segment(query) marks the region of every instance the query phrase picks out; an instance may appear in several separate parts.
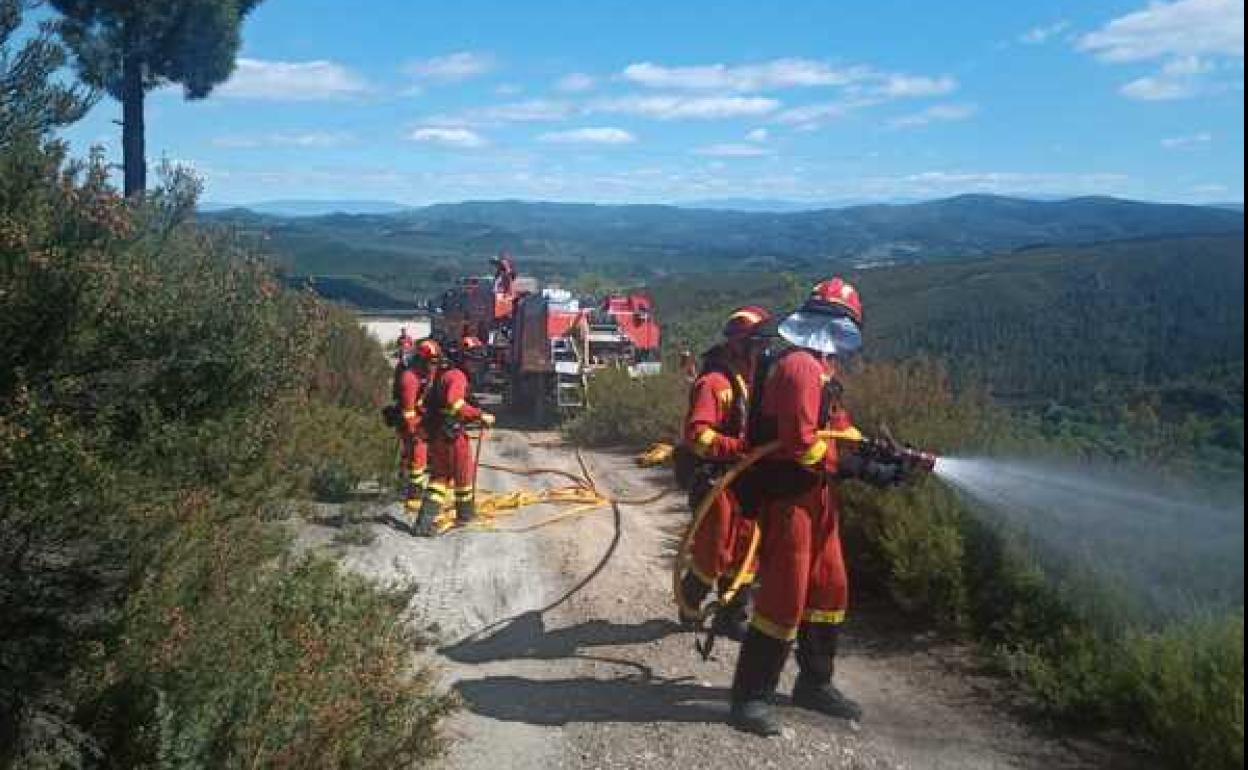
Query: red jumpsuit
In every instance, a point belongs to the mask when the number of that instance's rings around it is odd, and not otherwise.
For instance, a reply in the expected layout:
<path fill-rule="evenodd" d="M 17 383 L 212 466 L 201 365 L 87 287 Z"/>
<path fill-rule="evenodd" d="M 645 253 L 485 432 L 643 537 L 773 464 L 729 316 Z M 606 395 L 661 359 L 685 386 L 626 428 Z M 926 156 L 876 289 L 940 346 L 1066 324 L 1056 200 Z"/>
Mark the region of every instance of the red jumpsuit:
<path fill-rule="evenodd" d="M 847 603 L 847 579 L 839 535 L 839 491 L 829 478 L 837 468 L 836 441 L 818 437 L 819 430 L 853 431 L 850 420 L 837 399 L 828 399 L 825 390 L 835 374 L 829 363 L 802 349 L 782 356 L 773 367 L 764 390 L 760 422 L 771 426 L 782 447 L 766 459 L 783 472 L 771 475 L 777 481 L 766 489 L 760 520 L 763 531 L 760 580 L 751 626 L 765 635 L 784 642 L 794 640 L 801 625 L 839 625 L 844 619 Z M 821 421 L 821 402 L 828 400 L 826 417 Z"/>
<path fill-rule="evenodd" d="M 471 502 L 473 498 L 475 473 L 471 442 L 463 427 L 464 423 L 479 420 L 482 414 L 480 409 L 468 402 L 470 387 L 469 377 L 461 368 L 454 367 L 441 370 L 434 386 L 438 391 L 434 406 L 440 410 L 429 430 L 431 478 L 428 488 L 430 499 L 442 506 L 453 496 L 457 504 Z"/>
<path fill-rule="evenodd" d="M 396 374 L 395 395 L 401 411 L 402 423 L 398 430 L 403 467 L 407 475 L 405 494 L 405 511 L 414 515 L 418 511 L 429 480 L 427 465 L 428 451 L 423 422 L 423 397 L 421 376 L 411 369 L 404 369 Z"/>
<path fill-rule="evenodd" d="M 747 449 L 745 422 L 747 388 L 741 375 L 734 375 L 735 384 L 726 372 L 713 369 L 698 376 L 692 384 L 689 410 L 686 417 L 684 440 L 694 454 L 706 461 L 729 464 L 744 455 Z M 693 540 L 691 570 L 706 586 L 714 586 L 721 576 L 739 570 L 748 554 L 754 531 L 754 522 L 741 516 L 736 496 L 729 489 L 713 502 Z M 746 566 L 746 582 L 752 580 L 757 567 L 757 557 L 752 564 Z"/>

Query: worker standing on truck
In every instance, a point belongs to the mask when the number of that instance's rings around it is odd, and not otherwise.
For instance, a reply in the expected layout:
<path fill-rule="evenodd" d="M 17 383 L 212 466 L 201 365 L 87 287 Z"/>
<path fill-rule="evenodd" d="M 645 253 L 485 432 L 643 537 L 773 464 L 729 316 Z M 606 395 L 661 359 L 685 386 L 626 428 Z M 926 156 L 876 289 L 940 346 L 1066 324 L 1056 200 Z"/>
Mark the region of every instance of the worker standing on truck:
<path fill-rule="evenodd" d="M 511 295 L 512 287 L 517 276 L 515 265 L 508 252 L 503 250 L 498 257 L 491 259 L 491 263 L 495 266 L 494 290 L 495 294 Z"/>
<path fill-rule="evenodd" d="M 475 480 L 476 472 L 467 425 L 475 423 L 488 427 L 494 424 L 494 416 L 472 403 L 471 381 L 465 365 L 468 360 L 485 353 L 484 345 L 476 337 L 464 337 L 455 349 L 444 352 L 439 349 L 431 360 L 433 377 L 425 403 L 431 472 L 430 482 L 413 533 L 424 538 L 435 534 L 436 518 L 449 500 L 454 499 L 457 525 L 464 525 L 475 519 Z"/>
<path fill-rule="evenodd" d="M 400 444 L 402 467 L 406 475 L 404 490 L 404 514 L 409 527 L 418 515 L 429 481 L 427 439 L 423 422 L 423 403 L 430 372 L 427 362 L 437 356 L 427 348 L 438 344 L 432 340 L 423 340 L 407 354 L 400 353 L 401 368 L 397 373 L 394 389 L 394 397 L 400 411 L 397 431 Z"/>
<path fill-rule="evenodd" d="M 856 289 L 838 277 L 817 283 L 807 301 L 778 327 L 780 336 L 793 345 L 761 373 L 747 432 L 751 445 L 759 446 L 778 440 L 781 447 L 745 474 L 736 486 L 744 506 L 758 505 L 763 536 L 758 590 L 748 632 L 740 651 L 731 691 L 731 721 L 737 728 L 763 735 L 778 735 L 781 729 L 769 705 L 794 640 L 799 671 L 792 699 L 794 705 L 839 718 L 860 720 L 861 708 L 831 684 L 840 627 L 845 618 L 848 588 L 839 532 L 839 481 L 850 476 L 881 485 L 902 481 L 906 469 L 899 464 L 857 462 L 860 458 L 848 449 L 838 458 L 838 438 L 850 443 L 861 438 L 843 405 L 841 378 L 843 360 L 861 349 L 862 305 Z"/>
<path fill-rule="evenodd" d="M 685 458 L 693 458 L 689 481 L 691 507 L 696 509 L 726 470 L 747 453 L 746 429 L 750 383 L 758 356 L 765 344 L 758 332 L 772 318 L 766 309 L 748 305 L 732 312 L 722 330 L 724 341 L 704 354 L 702 367 L 692 383 L 681 451 Z M 755 531 L 755 521 L 743 515 L 735 494 L 729 489 L 715 499 L 692 539 L 692 562 L 681 582 L 680 620 L 687 624 L 697 623 L 702 602 L 717 587 L 722 598 L 737 573 L 744 572 L 744 582 L 732 600 L 719 604 L 712 621 L 712 632 L 741 642 L 746 635 L 749 602 L 757 559 L 746 565 Z"/>

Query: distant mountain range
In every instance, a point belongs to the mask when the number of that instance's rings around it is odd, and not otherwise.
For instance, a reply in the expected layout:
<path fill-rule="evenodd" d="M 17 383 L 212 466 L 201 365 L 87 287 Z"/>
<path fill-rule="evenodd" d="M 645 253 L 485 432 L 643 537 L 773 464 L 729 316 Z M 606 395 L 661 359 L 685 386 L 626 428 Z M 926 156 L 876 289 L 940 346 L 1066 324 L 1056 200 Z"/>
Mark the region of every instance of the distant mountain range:
<path fill-rule="evenodd" d="M 410 210 L 410 206 L 389 201 L 371 200 L 330 200 L 292 199 L 240 204 L 208 202 L 200 204 L 200 211 L 208 213 L 218 213 L 223 211 L 244 210 L 260 214 L 282 217 L 313 217 L 334 214 L 390 214 Z"/>
<path fill-rule="evenodd" d="M 795 212 L 752 212 L 657 205 L 608 205 L 507 201 L 464 202 L 390 211 L 282 217 L 237 210 L 220 211 L 205 217 L 265 231 L 271 244 L 289 260 L 291 270 L 298 273 L 398 275 L 417 269 L 441 266 L 459 273 L 464 259 L 479 259 L 507 248 L 535 271 L 564 272 L 571 266 L 636 277 L 730 267 L 765 269 L 798 269 L 831 263 L 854 265 L 923 261 L 989 254 L 1048 245 L 1066 245 L 1125 239 L 1243 233 L 1243 209 L 1149 203 L 1102 197 L 1041 201 L 986 195 L 964 196 L 910 204 L 878 204 Z M 341 202 L 318 202 L 332 208 Z"/>

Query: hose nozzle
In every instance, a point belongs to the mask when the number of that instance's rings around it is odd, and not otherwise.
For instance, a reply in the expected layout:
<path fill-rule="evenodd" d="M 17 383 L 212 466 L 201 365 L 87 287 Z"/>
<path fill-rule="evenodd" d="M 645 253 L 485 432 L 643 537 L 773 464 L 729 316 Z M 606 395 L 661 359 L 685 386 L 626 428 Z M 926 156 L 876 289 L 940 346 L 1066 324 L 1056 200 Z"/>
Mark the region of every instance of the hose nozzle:
<path fill-rule="evenodd" d="M 935 453 L 910 446 L 899 444 L 889 436 L 885 438 L 865 438 L 861 443 L 861 453 L 884 463 L 903 466 L 907 471 L 930 473 L 935 470 L 937 457 Z"/>

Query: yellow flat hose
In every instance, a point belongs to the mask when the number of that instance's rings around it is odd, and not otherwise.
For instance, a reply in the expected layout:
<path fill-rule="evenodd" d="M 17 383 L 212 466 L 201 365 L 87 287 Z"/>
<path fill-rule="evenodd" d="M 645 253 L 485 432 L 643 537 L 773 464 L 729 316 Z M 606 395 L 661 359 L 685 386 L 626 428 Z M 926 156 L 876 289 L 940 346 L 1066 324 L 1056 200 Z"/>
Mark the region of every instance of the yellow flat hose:
<path fill-rule="evenodd" d="M 681 587 L 683 572 L 691 560 L 690 552 L 695 535 L 714 503 L 741 474 L 765 456 L 776 450 L 780 445 L 778 440 L 754 449 L 730 468 L 701 500 L 694 514 L 692 523 L 685 533 L 673 564 L 673 595 L 683 615 L 697 617 L 699 623 L 707 617 L 710 609 L 692 607 L 685 601 Z M 760 528 L 756 525 L 747 555 L 727 590 L 719 597 L 722 603 L 729 603 L 743 584 L 750 564 L 756 554 L 760 539 Z"/>
<path fill-rule="evenodd" d="M 681 584 L 683 572 L 691 560 L 690 551 L 694 537 L 714 503 L 741 474 L 767 455 L 780 448 L 779 440 L 755 448 L 730 468 L 704 497 L 694 513 L 693 520 L 682 541 L 673 565 L 672 585 L 674 598 L 685 616 L 696 616 L 699 623 L 705 620 L 710 610 L 710 605 L 705 608 L 690 607 L 684 599 Z M 752 563 L 761 539 L 760 527 L 756 525 L 747 555 L 727 589 L 720 596 L 720 602 L 725 604 L 731 602 L 744 583 L 748 573 L 748 566 Z M 853 441 L 861 440 L 861 435 L 855 428 L 843 431 L 821 431 L 817 433 L 817 438 Z"/>

